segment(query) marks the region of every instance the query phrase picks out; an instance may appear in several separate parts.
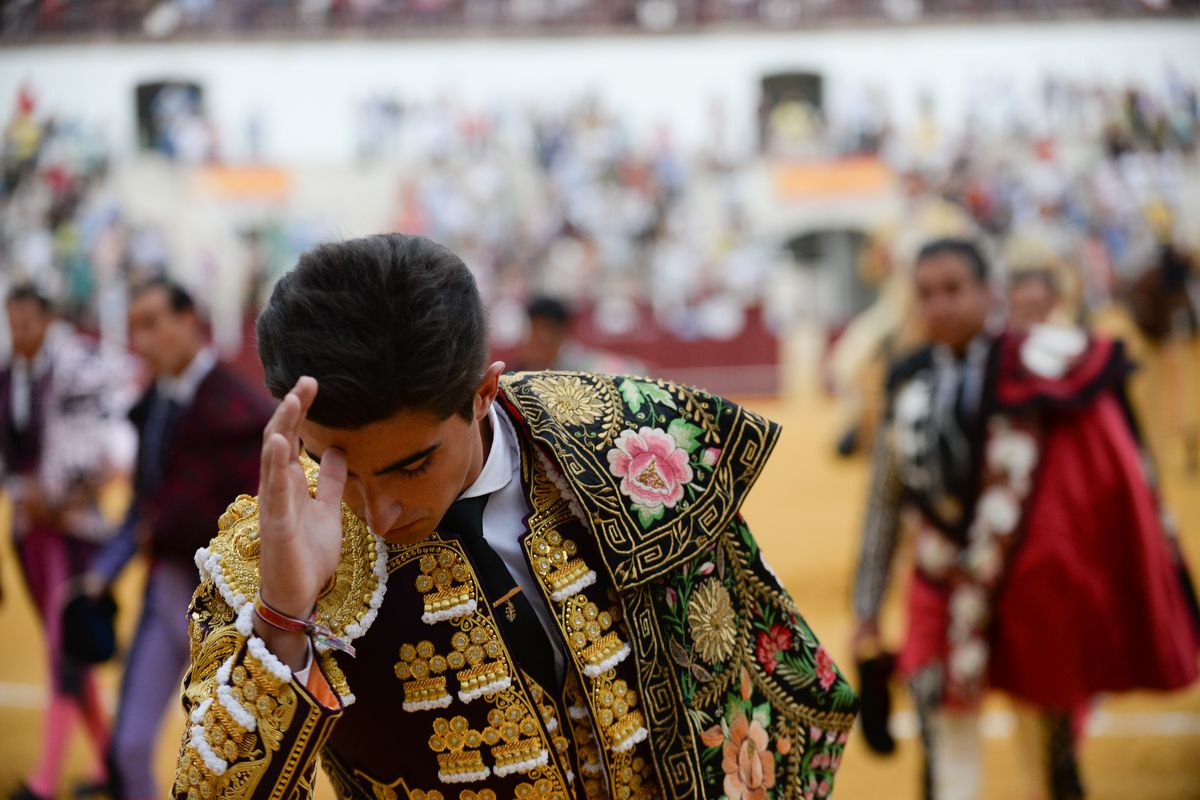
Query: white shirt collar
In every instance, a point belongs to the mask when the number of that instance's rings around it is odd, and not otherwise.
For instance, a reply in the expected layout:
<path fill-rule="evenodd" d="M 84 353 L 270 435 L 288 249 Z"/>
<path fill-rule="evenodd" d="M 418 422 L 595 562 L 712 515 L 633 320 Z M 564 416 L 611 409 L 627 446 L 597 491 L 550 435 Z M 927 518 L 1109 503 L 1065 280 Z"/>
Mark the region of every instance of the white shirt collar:
<path fill-rule="evenodd" d="M 12 366 L 15 373 L 27 376 L 31 380 L 39 379 L 49 372 L 53 365 L 55 352 L 63 338 L 68 335 L 66 323 L 56 321 L 49 326 L 41 346 L 32 359 L 28 359 L 14 353 L 12 360 Z"/>
<path fill-rule="evenodd" d="M 482 469 L 474 482 L 460 494 L 459 500 L 493 493 L 502 489 L 512 481 L 514 468 L 515 433 L 506 415 L 499 413 L 494 401 L 488 411 L 488 420 L 492 429 L 492 441 L 490 449 Z"/>
<path fill-rule="evenodd" d="M 178 376 L 168 377 L 160 377 L 157 381 L 157 386 L 160 393 L 183 406 L 190 405 L 200 384 L 217 363 L 217 352 L 211 347 L 204 347 L 196 355 L 188 365 Z"/>

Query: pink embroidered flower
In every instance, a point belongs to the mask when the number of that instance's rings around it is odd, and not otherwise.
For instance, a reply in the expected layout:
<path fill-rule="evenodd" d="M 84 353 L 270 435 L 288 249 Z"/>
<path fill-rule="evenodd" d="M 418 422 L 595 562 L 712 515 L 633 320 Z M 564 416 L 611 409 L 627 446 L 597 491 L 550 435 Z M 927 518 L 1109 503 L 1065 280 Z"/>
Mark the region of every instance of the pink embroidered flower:
<path fill-rule="evenodd" d="M 675 607 L 677 600 L 677 592 L 672 588 L 668 587 L 665 591 L 666 601 L 669 608 L 673 610 Z"/>
<path fill-rule="evenodd" d="M 828 690 L 836 682 L 837 676 L 834 666 L 834 662 L 823 646 L 818 646 L 816 654 L 816 671 L 820 685 L 823 689 Z"/>
<path fill-rule="evenodd" d="M 688 460 L 687 452 L 679 448 L 674 438 L 662 430 L 643 427 L 639 431 L 625 430 L 617 440 L 615 449 L 609 450 L 608 457 L 611 474 L 622 479 L 620 491 L 631 499 L 635 505 L 646 509 L 673 508 L 683 495 L 683 487 L 693 479 L 693 472 Z"/>
<path fill-rule="evenodd" d="M 725 773 L 724 786 L 726 796 L 731 800 L 765 800 L 767 793 L 775 784 L 775 763 L 774 754 L 768 750 L 768 734 L 758 720 L 748 720 L 745 715 L 739 715 L 729 726 L 729 737 L 724 745 L 722 767 Z"/>
<path fill-rule="evenodd" d="M 711 467 L 716 464 L 720 456 L 721 451 L 719 448 L 709 447 L 702 451 L 700 459 L 702 464 Z"/>
<path fill-rule="evenodd" d="M 778 665 L 777 657 L 780 651 L 790 649 L 792 645 L 792 632 L 783 625 L 776 624 L 771 627 L 770 632 L 760 632 L 757 638 L 755 652 L 757 660 L 768 674 L 773 674 Z"/>

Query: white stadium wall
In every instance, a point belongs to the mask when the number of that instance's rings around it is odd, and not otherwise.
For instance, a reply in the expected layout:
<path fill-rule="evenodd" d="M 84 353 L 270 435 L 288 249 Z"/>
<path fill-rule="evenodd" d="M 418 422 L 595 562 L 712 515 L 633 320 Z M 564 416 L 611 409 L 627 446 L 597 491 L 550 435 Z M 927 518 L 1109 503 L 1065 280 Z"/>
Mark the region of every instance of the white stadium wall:
<path fill-rule="evenodd" d="M 1194 80 L 1200 77 L 1200 21 L 1179 21 L 958 25 L 670 36 L 607 36 L 493 39 L 469 38 L 239 42 L 99 43 L 5 48 L 0 54 L 0 108 L 11 108 L 20 84 L 29 81 L 47 110 L 100 126 L 117 155 L 135 151 L 134 86 L 143 81 L 181 78 L 203 85 L 208 112 L 222 136 L 222 155 L 236 162 L 248 152 L 249 129 L 256 116 L 262 121 L 265 155 L 279 163 L 347 163 L 354 155 L 356 107 L 369 97 L 388 93 L 408 102 L 453 96 L 460 105 L 483 108 L 514 102 L 551 106 L 590 91 L 644 132 L 669 122 L 682 144 L 704 141 L 714 98 L 725 104 L 733 138 L 744 145 L 753 140 L 759 78 L 768 73 L 797 70 L 824 75 L 828 110 L 836 116 L 840 105 L 859 102 L 862 87 L 876 87 L 892 97 L 892 114 L 900 125 L 915 118 L 918 93 L 925 92 L 935 99 L 938 116 L 952 124 L 970 106 L 986 114 L 992 102 L 1002 103 L 1007 92 L 1029 92 L 1045 72 L 1103 82 L 1159 81 L 1168 68 Z"/>

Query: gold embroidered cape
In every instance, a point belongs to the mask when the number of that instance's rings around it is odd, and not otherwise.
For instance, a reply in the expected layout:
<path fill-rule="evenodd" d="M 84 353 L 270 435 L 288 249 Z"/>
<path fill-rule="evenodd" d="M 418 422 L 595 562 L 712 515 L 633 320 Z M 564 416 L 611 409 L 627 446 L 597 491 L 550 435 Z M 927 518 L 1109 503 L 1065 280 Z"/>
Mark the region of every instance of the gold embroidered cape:
<path fill-rule="evenodd" d="M 174 794 L 194 800 L 240 797 L 291 798 L 309 796 L 319 753 L 340 796 L 381 800 L 638 797 L 810 798 L 829 795 L 858 701 L 765 563 L 738 509 L 779 436 L 777 426 L 720 398 L 667 382 L 577 373 L 522 373 L 502 379 L 500 399 L 522 442 L 521 472 L 531 511 L 523 546 L 541 599 L 552 612 L 566 670 L 560 686 L 540 687 L 520 668 L 520 646 L 500 636 L 503 598 L 487 598 L 462 542 L 442 532 L 413 547 L 387 545 L 344 508 L 343 561 L 318 600 L 317 617 L 357 647 L 357 657 L 320 649 L 314 663 L 338 697 L 327 708 L 253 637 L 252 600 L 257 584 L 257 505 L 241 496 L 221 519 L 219 536 L 196 556 L 203 580 L 191 607 L 192 663 L 183 688 L 190 723 L 182 742 Z"/>

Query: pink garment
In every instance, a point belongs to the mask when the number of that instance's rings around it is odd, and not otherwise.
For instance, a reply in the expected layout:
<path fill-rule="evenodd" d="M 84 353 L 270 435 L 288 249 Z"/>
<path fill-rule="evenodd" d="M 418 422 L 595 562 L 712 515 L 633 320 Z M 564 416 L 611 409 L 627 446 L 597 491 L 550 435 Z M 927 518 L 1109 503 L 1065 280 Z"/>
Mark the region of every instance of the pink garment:
<path fill-rule="evenodd" d="M 93 669 L 86 666 L 66 663 L 62 651 L 60 616 L 68 581 L 85 567 L 93 549 L 90 545 L 74 540 L 51 528 L 34 525 L 21 539 L 18 546 L 24 576 L 44 628 L 50 691 L 50 697 L 45 716 L 41 762 L 27 784 L 34 793 L 43 797 L 55 797 L 75 722 L 82 721 L 94 751 L 93 773 L 97 781 L 106 781 L 105 757 L 108 749 L 109 725 L 101 703 Z"/>

